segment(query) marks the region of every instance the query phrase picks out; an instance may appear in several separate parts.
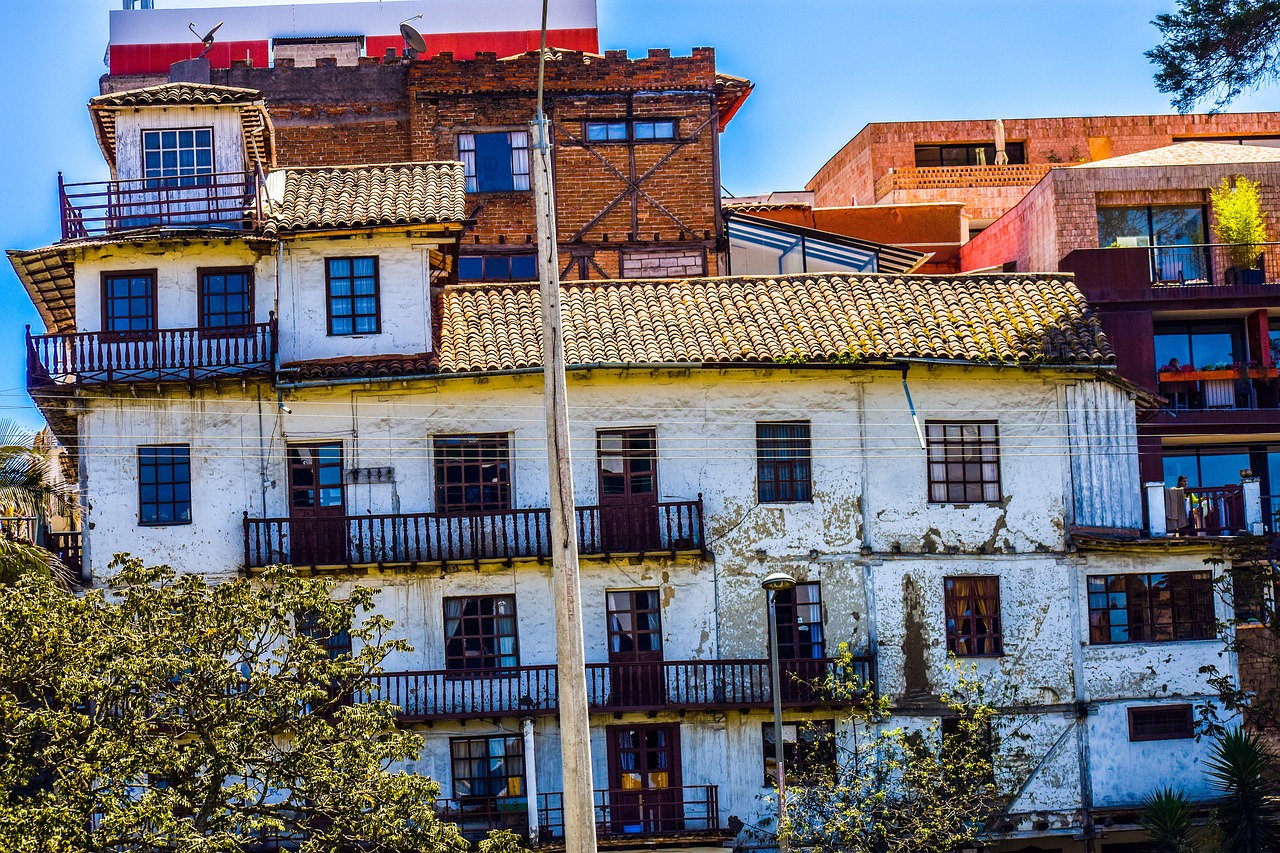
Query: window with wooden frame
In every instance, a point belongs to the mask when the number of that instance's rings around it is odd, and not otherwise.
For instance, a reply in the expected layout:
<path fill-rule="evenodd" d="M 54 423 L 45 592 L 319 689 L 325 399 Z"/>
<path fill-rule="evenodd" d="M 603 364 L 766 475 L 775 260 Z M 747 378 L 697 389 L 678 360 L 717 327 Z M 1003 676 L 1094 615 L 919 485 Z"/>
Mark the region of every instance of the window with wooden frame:
<path fill-rule="evenodd" d="M 450 597 L 444 599 L 444 621 L 446 669 L 452 671 L 494 670 L 518 666 L 517 626 L 514 596 L 509 595 Z"/>
<path fill-rule="evenodd" d="M 480 798 L 492 800 L 521 798 L 514 805 L 523 806 L 525 768 L 522 737 L 500 735 L 484 737 L 459 737 L 450 739 L 450 746 L 454 797 L 460 799 Z"/>
<path fill-rule="evenodd" d="M 948 652 L 960 657 L 999 656 L 1003 654 L 1002 628 L 999 578 L 995 576 L 944 577 L 944 601 L 946 617 L 946 635 Z"/>
<path fill-rule="evenodd" d="M 808 778 L 821 777 L 822 773 L 834 769 L 836 760 L 836 751 L 834 722 L 830 720 L 813 720 L 805 722 L 783 723 L 783 754 L 788 785 L 794 781 L 802 783 Z M 775 727 L 773 723 L 762 723 L 762 734 L 765 786 L 776 786 L 777 779 Z"/>
<path fill-rule="evenodd" d="M 502 254 L 468 255 L 460 256 L 458 262 L 458 276 L 460 281 L 532 281 L 538 278 L 536 253 L 526 252 Z"/>
<path fill-rule="evenodd" d="M 206 186 L 210 184 L 214 168 L 212 128 L 179 128 L 179 129 L 142 130 L 144 176 L 146 188 L 165 188 Z"/>
<path fill-rule="evenodd" d="M 190 453 L 188 445 L 164 445 L 160 446 L 139 446 L 138 451 L 139 489 L 139 524 L 149 526 L 188 524 L 192 519 Z"/>
<path fill-rule="evenodd" d="M 996 421 L 974 421 L 970 422 L 928 422 L 926 426 L 928 466 L 929 501 L 937 503 L 969 503 L 998 502 L 1000 498 L 998 427 Z"/>
<path fill-rule="evenodd" d="M 1128 708 L 1129 740 L 1135 742 L 1180 739 L 1189 739 L 1195 736 L 1193 708 L 1192 704 L 1179 704 L 1162 706 L 1137 706 Z"/>
<path fill-rule="evenodd" d="M 788 590 L 780 590 L 774 593 L 777 618 L 779 658 L 783 660 L 799 660 L 820 659 L 825 657 L 825 641 L 820 582 L 803 582 Z"/>
<path fill-rule="evenodd" d="M 508 434 L 438 436 L 434 437 L 434 458 L 436 493 L 436 511 L 441 513 L 475 511 L 498 511 L 511 509 L 510 439 Z"/>
<path fill-rule="evenodd" d="M 655 589 L 638 590 L 610 591 L 606 592 L 608 641 L 610 656 L 633 656 L 660 660 L 663 653 L 659 591 Z"/>
<path fill-rule="evenodd" d="M 464 166 L 465 192 L 474 192 L 526 191 L 530 189 L 530 160 L 529 135 L 527 131 L 485 133 L 463 133 L 458 135 L 458 154 Z"/>
<path fill-rule="evenodd" d="M 1121 574 L 1087 577 L 1091 644 L 1105 644 L 1210 639 L 1216 636 L 1212 572 L 1206 571 L 1186 571 L 1154 574 Z"/>
<path fill-rule="evenodd" d="M 812 477 L 810 424 L 806 421 L 791 422 L 756 423 L 758 499 L 760 503 L 785 502 L 812 502 Z"/>
<path fill-rule="evenodd" d="M 329 336 L 378 334 L 380 330 L 380 302 L 378 264 L 378 257 L 343 257 L 326 259 L 326 305 Z"/>
<path fill-rule="evenodd" d="M 229 267 L 225 268 L 202 268 L 198 270 L 200 311 L 199 324 L 202 329 L 244 327 L 254 323 L 253 289 L 253 269 L 249 267 Z"/>
<path fill-rule="evenodd" d="M 677 138 L 678 122 L 673 119 L 611 119 L 609 120 L 587 120 L 583 122 L 582 139 L 588 143 L 669 141 Z"/>
<path fill-rule="evenodd" d="M 157 328 L 156 303 L 156 270 L 144 270 L 125 273 L 102 273 L 102 331 L 110 333 L 121 333 L 151 331 Z"/>

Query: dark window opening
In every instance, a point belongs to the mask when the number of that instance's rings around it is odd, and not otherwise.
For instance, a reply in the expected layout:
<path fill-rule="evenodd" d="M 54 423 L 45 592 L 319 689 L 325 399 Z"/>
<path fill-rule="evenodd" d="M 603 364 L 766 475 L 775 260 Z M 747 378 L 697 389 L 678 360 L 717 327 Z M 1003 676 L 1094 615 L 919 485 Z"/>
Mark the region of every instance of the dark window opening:
<path fill-rule="evenodd" d="M 1194 729 L 1193 706 L 1189 704 L 1147 707 L 1128 707 L 1129 737 L 1131 742 L 1180 739 L 1188 739 L 1194 737 Z"/>
<path fill-rule="evenodd" d="M 357 257 L 353 258 L 328 258 L 326 264 L 326 283 L 329 335 L 379 334 L 380 330 L 378 259 L 374 257 Z"/>
<path fill-rule="evenodd" d="M 949 577 L 944 579 L 947 648 L 949 652 L 958 656 L 998 656 L 1003 654 L 1001 608 L 998 576 L 978 577 Z"/>
<path fill-rule="evenodd" d="M 530 281 L 538 278 L 536 253 L 518 254 L 461 256 L 458 261 L 459 281 Z"/>
<path fill-rule="evenodd" d="M 518 666 L 517 629 L 514 595 L 494 596 L 449 597 L 444 599 L 444 620 L 446 669 L 453 671 L 493 670 Z"/>
<path fill-rule="evenodd" d="M 1158 574 L 1123 574 L 1087 577 L 1091 643 L 1102 644 L 1210 639 L 1215 636 L 1212 574 L 1208 572 L 1173 572 Z"/>
<path fill-rule="evenodd" d="M 996 147 L 994 142 L 982 143 L 925 145 L 915 145 L 915 163 L 916 167 L 967 166 L 988 166 L 996 164 Z M 1025 142 L 1006 142 L 1005 150 L 1010 165 L 1026 163 Z"/>
<path fill-rule="evenodd" d="M 757 452 L 758 498 L 760 503 L 779 502 L 807 502 L 812 500 L 811 444 L 810 427 L 809 422 L 790 422 L 786 423 L 757 423 Z"/>
<path fill-rule="evenodd" d="M 152 272 L 124 274 L 107 274 L 103 276 L 103 332 L 127 332 L 150 331 L 156 329 L 156 274 Z"/>
<path fill-rule="evenodd" d="M 191 522 L 191 483 L 189 445 L 173 446 L 143 446 L 138 448 L 139 482 L 139 520 L 141 525 L 163 525 L 186 524 Z"/>
<path fill-rule="evenodd" d="M 200 308 L 200 328 L 217 328 L 238 327 L 251 325 L 254 319 L 253 300 L 253 274 L 250 268 L 199 270 Z"/>
<path fill-rule="evenodd" d="M 1000 500 L 998 430 L 996 422 L 928 422 L 926 428 L 928 449 L 929 501 L 937 503 L 970 503 L 995 502 Z"/>
<path fill-rule="evenodd" d="M 806 780 L 817 781 L 836 767 L 836 750 L 834 722 L 829 720 L 813 720 L 799 723 L 783 723 L 783 756 L 788 784 L 805 784 Z M 777 786 L 777 775 L 775 727 L 773 723 L 762 723 L 762 733 L 765 786 Z"/>
<path fill-rule="evenodd" d="M 505 434 L 491 435 L 472 435 L 438 436 L 434 438 L 436 494 L 436 511 L 443 513 L 471 511 L 497 511 L 511 509 L 510 451 L 509 436 Z"/>
<path fill-rule="evenodd" d="M 459 159 L 464 163 L 465 187 L 467 192 L 525 191 L 530 189 L 530 169 L 529 134 L 525 130 L 506 133 L 465 133 L 458 136 Z"/>

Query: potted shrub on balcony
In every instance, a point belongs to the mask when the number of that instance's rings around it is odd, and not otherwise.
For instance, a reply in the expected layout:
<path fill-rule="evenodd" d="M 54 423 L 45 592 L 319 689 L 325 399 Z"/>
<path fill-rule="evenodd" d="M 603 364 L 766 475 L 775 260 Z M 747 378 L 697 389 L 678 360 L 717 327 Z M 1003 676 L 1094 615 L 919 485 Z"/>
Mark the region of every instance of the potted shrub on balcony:
<path fill-rule="evenodd" d="M 1237 176 L 1234 184 L 1226 177 L 1218 187 L 1210 191 L 1214 220 L 1213 228 L 1218 241 L 1226 245 L 1231 267 L 1226 270 L 1226 284 L 1262 284 L 1265 279 L 1260 244 L 1266 241 L 1265 223 L 1260 201 L 1259 182 L 1249 180 L 1243 176 Z"/>

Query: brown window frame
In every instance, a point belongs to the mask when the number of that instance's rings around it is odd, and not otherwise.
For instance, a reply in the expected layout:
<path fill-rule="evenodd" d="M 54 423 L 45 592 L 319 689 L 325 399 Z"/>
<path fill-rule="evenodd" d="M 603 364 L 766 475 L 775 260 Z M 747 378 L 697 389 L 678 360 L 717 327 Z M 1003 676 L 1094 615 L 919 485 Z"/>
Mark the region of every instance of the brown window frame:
<path fill-rule="evenodd" d="M 149 335 L 158 331 L 158 270 L 154 268 L 128 271 L 104 271 L 100 274 L 101 334 L 114 336 Z M 133 279 L 136 278 L 150 278 L 150 328 L 142 330 L 114 330 L 109 328 L 111 316 L 109 312 L 108 282 L 117 279 Z"/>
<path fill-rule="evenodd" d="M 798 582 L 793 588 L 774 592 L 777 621 L 779 659 L 784 661 L 799 660 L 818 660 L 826 658 L 825 631 L 825 614 L 820 581 Z M 799 625 L 815 625 L 813 620 L 802 622 L 798 617 L 797 611 L 800 606 L 818 614 L 819 638 L 814 640 L 811 632 L 809 640 L 801 641 Z M 813 590 L 815 595 L 803 603 L 796 604 L 796 594 L 799 589 Z M 817 645 L 822 653 L 800 656 L 783 650 L 807 648 L 811 651 Z"/>
<path fill-rule="evenodd" d="M 835 720 L 809 720 L 783 721 L 783 754 L 788 785 L 805 779 L 806 775 L 818 770 L 835 768 L 837 756 Z M 776 735 L 773 721 L 761 722 L 764 783 L 766 787 L 777 786 L 776 760 Z M 788 740 L 788 728 L 795 728 L 795 740 Z M 807 739 L 802 736 L 807 732 L 812 732 L 813 736 Z"/>
<path fill-rule="evenodd" d="M 325 281 L 326 330 L 329 337 L 357 337 L 369 335 L 377 335 L 382 333 L 381 316 L 381 288 L 379 255 L 336 255 L 324 257 Z M 361 331 L 356 329 L 356 318 L 372 316 L 355 312 L 355 302 L 357 298 L 354 283 L 355 277 L 354 262 L 360 260 L 372 260 L 374 289 L 372 295 L 376 309 L 373 314 L 375 326 L 372 331 Z M 337 315 L 333 312 L 332 276 L 331 265 L 332 261 L 346 261 L 352 263 L 352 291 L 349 297 L 352 302 L 352 313 Z M 334 317 L 350 318 L 352 325 L 352 332 L 334 332 Z"/>
<path fill-rule="evenodd" d="M 947 650 L 958 657 L 1003 657 L 1003 628 L 1001 608 L 1000 579 L 998 575 L 944 576 L 944 604 Z M 988 611 L 985 615 L 978 612 L 980 602 L 986 602 Z M 987 631 L 980 630 L 984 621 L 989 622 Z"/>
<path fill-rule="evenodd" d="M 758 503 L 811 503 L 813 498 L 812 439 L 811 422 L 806 420 L 789 421 L 762 421 L 756 423 L 757 497 Z M 764 435 L 770 429 L 784 429 L 802 430 L 804 435 Z M 766 482 L 773 491 L 766 496 Z"/>
<path fill-rule="evenodd" d="M 581 120 L 581 141 L 584 146 L 664 143 L 670 144 L 681 141 L 680 132 L 680 122 L 678 118 L 662 116 L 656 117 L 631 117 L 595 118 L 585 118 Z M 625 124 L 627 134 L 621 139 L 589 139 L 589 125 L 609 125 L 612 124 Z M 657 124 L 666 122 L 672 123 L 672 133 L 671 137 L 652 137 L 640 138 L 635 135 L 635 127 L 637 123 Z"/>
<path fill-rule="evenodd" d="M 439 434 L 432 437 L 433 459 L 433 471 L 435 479 L 435 508 L 438 513 L 490 512 L 508 511 L 512 509 L 512 493 L 511 437 L 509 433 Z M 466 479 L 468 468 L 476 467 L 481 475 L 489 465 L 497 465 L 501 478 L 490 483 L 496 485 L 500 493 L 500 499 L 491 501 L 483 498 L 477 501 L 466 500 L 465 491 L 468 486 L 474 485 L 484 492 L 487 483 L 479 478 L 470 484 Z M 462 500 L 448 499 L 448 489 L 461 486 L 464 490 Z M 451 441 L 460 441 L 458 448 L 462 455 L 447 458 L 446 452 L 452 450 L 447 444 Z M 456 483 L 449 482 L 448 471 L 461 468 L 463 478 Z M 503 457 L 492 462 L 482 454 L 487 451 L 498 451 Z M 475 456 L 464 455 L 469 451 Z"/>
<path fill-rule="evenodd" d="M 606 589 L 607 648 L 610 654 L 622 654 L 655 653 L 660 660 L 663 651 L 663 639 L 660 590 L 656 588 L 639 588 L 635 589 Z M 622 649 L 620 638 L 634 639 L 642 635 L 650 637 L 652 642 L 656 642 L 656 648 L 642 649 Z M 625 614 L 630 617 L 631 629 L 622 628 L 620 622 L 615 622 L 615 615 Z M 640 607 L 638 599 L 641 594 L 652 599 L 652 607 Z M 624 598 L 629 604 L 624 608 L 614 607 L 615 597 Z M 644 629 L 640 627 L 642 614 L 646 616 Z M 620 640 L 615 646 L 615 639 Z"/>
<path fill-rule="evenodd" d="M 1129 706 L 1127 712 L 1130 742 L 1141 742 L 1190 739 L 1195 737 L 1194 710 L 1189 702 L 1171 705 L 1147 706 Z M 1174 728 L 1179 722 L 1183 727 Z M 1144 715 L 1150 719 L 1143 720 Z"/>
<path fill-rule="evenodd" d="M 971 420 L 967 421 L 926 421 L 927 450 L 926 457 L 929 503 L 952 504 L 998 503 L 1002 498 L 999 425 L 997 420 Z M 976 426 L 978 433 L 976 441 L 964 435 L 963 429 Z M 989 465 L 994 465 L 995 478 L 987 478 L 984 469 Z M 969 478 L 969 466 L 978 466 L 977 479 Z M 961 479 L 952 479 L 954 466 L 960 466 Z M 948 431 L 960 427 L 961 435 L 954 437 L 948 436 Z M 945 497 L 937 497 L 935 490 L 940 487 L 944 491 Z M 978 498 L 970 495 L 972 486 L 978 489 Z M 962 495 L 957 498 L 951 490 L 958 487 Z M 989 427 L 991 431 L 990 437 L 984 436 L 982 431 Z M 988 496 L 987 487 L 994 487 L 994 496 Z M 938 478 L 939 468 L 942 476 Z"/>
<path fill-rule="evenodd" d="M 449 740 L 450 748 L 450 770 L 453 799 L 471 802 L 492 802 L 509 799 L 523 799 L 525 795 L 526 766 L 523 739 L 520 735 L 497 734 L 493 735 L 452 737 Z M 503 741 L 503 753 L 501 757 L 506 769 L 512 760 L 518 760 L 519 774 L 496 775 L 489 773 L 476 774 L 471 771 L 478 767 L 492 768 L 494 756 L 490 750 L 490 744 L 497 739 Z M 508 790 L 503 794 L 469 792 L 465 794 L 459 792 L 459 781 L 465 781 L 472 790 L 476 781 L 486 783 L 494 779 L 505 779 Z M 457 754 L 458 748 L 464 744 L 468 747 L 481 742 L 485 745 L 484 756 Z M 519 790 L 514 792 L 509 791 L 510 780 L 519 777 Z M 460 765 L 467 772 L 459 773 Z"/>
<path fill-rule="evenodd" d="M 1214 580 L 1212 571 L 1186 570 L 1160 573 L 1125 573 L 1086 576 L 1086 585 L 1091 645 L 1112 645 L 1210 640 L 1217 638 L 1217 625 L 1214 604 Z M 1111 613 L 1122 609 L 1112 605 L 1113 596 L 1124 595 L 1125 621 L 1119 625 L 1111 625 Z M 1160 590 L 1153 598 L 1153 578 L 1167 578 L 1167 603 L 1161 600 Z M 1126 639 L 1113 639 L 1113 629 L 1124 630 Z M 1168 619 L 1156 619 L 1162 611 L 1167 611 Z M 1132 600 L 1140 594 L 1143 600 Z"/>
<path fill-rule="evenodd" d="M 199 328 L 203 330 L 238 329 L 253 325 L 256 318 L 255 285 L 254 268 L 250 266 L 227 266 L 223 267 L 197 267 L 197 295 L 199 306 Z M 246 286 L 245 295 L 247 307 L 248 322 L 243 324 L 210 325 L 209 318 L 211 313 L 220 313 L 224 315 L 230 312 L 208 312 L 207 307 L 206 277 L 220 275 L 225 276 L 242 274 L 246 276 Z"/>
<path fill-rule="evenodd" d="M 464 676 L 475 673 L 489 674 L 519 666 L 519 626 L 516 599 L 512 593 L 491 595 L 448 596 L 443 599 L 445 669 L 453 675 Z M 512 640 L 511 663 L 503 663 L 499 642 L 508 635 L 497 632 L 497 620 L 504 617 L 496 612 L 496 603 L 503 600 L 510 602 L 512 631 L 509 636 Z M 482 624 L 486 619 L 493 622 L 493 630 L 488 632 L 449 634 L 449 622 L 456 619 L 465 628 L 469 622 Z M 463 601 L 462 610 L 457 616 L 449 616 L 449 604 L 454 601 Z M 467 646 L 477 642 L 481 647 L 479 653 L 468 653 Z M 494 602 L 495 606 L 487 614 L 483 612 L 483 603 L 487 601 Z M 456 641 L 461 643 L 462 650 L 459 654 L 451 651 L 451 645 Z M 467 614 L 467 605 L 471 602 L 476 603 L 476 613 Z M 471 665 L 476 660 L 481 661 L 480 665 Z"/>

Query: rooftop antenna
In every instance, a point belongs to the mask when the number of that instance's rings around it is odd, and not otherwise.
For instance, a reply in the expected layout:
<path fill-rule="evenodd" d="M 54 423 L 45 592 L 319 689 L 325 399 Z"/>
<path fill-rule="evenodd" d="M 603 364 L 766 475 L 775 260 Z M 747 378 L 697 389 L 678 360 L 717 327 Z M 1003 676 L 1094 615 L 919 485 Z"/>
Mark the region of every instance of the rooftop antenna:
<path fill-rule="evenodd" d="M 409 24 L 409 21 L 423 19 L 422 13 L 400 22 L 400 31 L 405 43 L 404 55 L 411 59 L 415 59 L 420 55 L 426 52 L 427 48 L 424 38 L 419 31 Z"/>
<path fill-rule="evenodd" d="M 224 22 L 220 22 L 216 25 L 203 36 L 200 36 L 192 21 L 189 25 L 190 31 L 202 42 L 204 49 L 198 58 L 203 59 L 211 50 L 215 40 L 215 33 L 223 26 Z"/>

